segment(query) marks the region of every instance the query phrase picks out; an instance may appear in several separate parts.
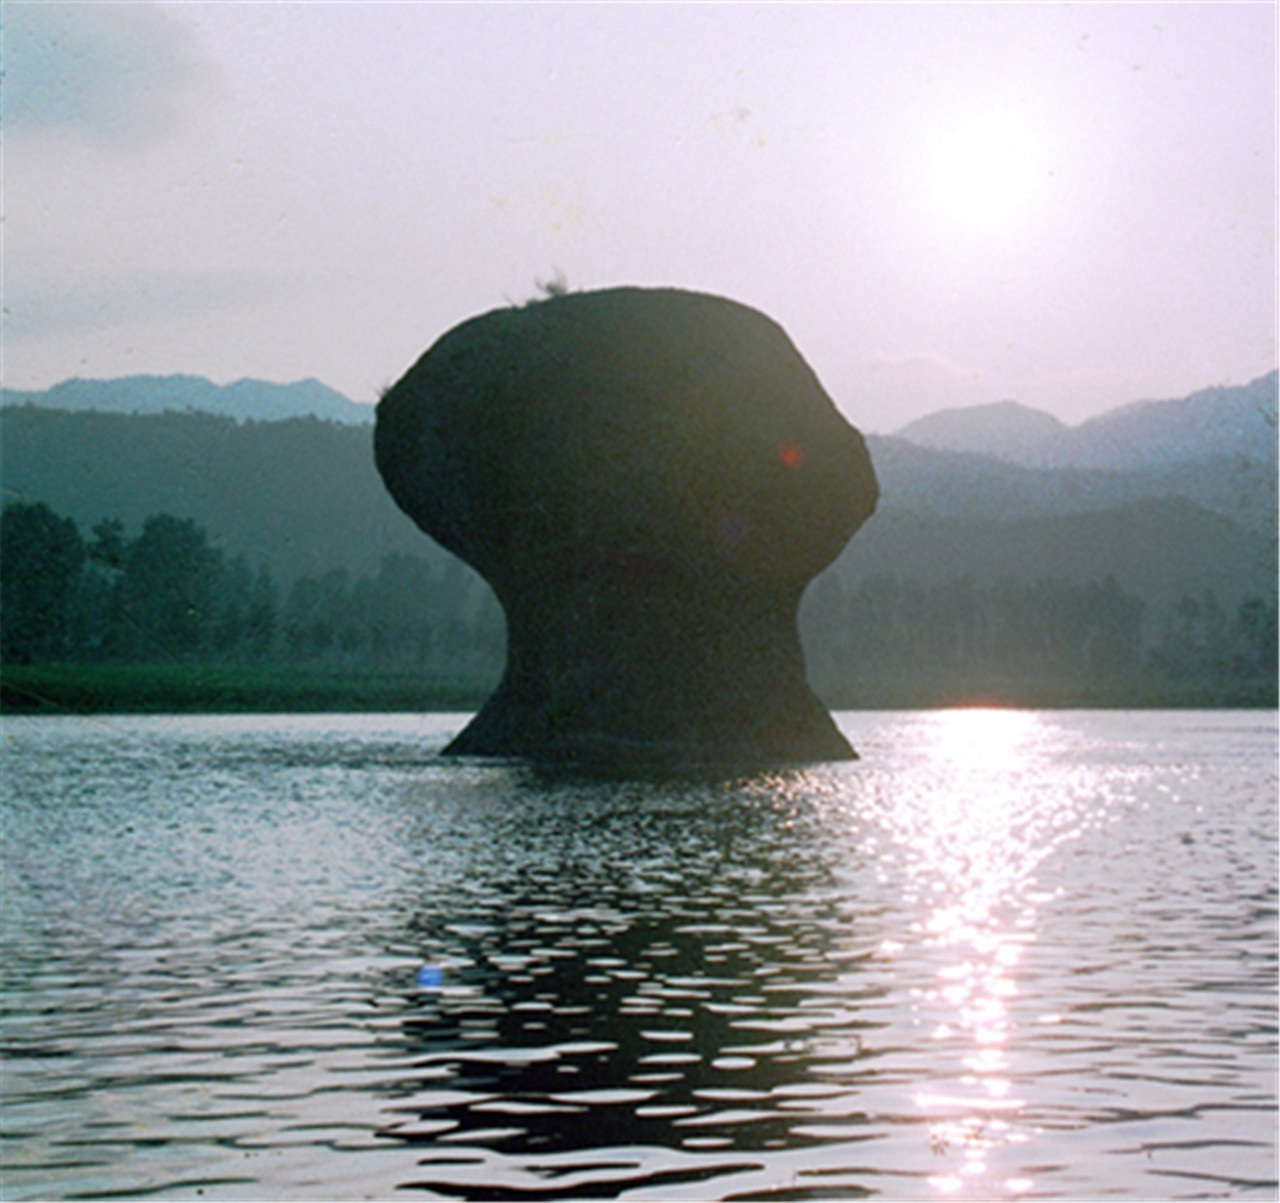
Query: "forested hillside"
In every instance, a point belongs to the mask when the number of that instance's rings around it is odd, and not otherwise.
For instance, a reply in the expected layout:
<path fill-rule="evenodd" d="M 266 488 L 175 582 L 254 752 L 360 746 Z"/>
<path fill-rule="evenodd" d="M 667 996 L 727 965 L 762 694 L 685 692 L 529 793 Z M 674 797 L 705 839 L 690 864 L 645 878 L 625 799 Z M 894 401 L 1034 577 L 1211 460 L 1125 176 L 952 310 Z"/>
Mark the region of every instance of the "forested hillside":
<path fill-rule="evenodd" d="M 5 501 L 41 501 L 87 528 L 105 519 L 117 519 L 134 530 L 150 515 L 164 513 L 197 521 L 217 547 L 267 568 L 281 584 L 339 567 L 357 575 L 376 571 L 384 555 L 400 551 L 435 559 L 444 556 L 392 503 L 372 463 L 372 427 L 336 424 L 311 417 L 272 422 L 241 422 L 204 413 L 147 415 L 60 412 L 25 406 L 1 410 L 0 477 Z"/>
<path fill-rule="evenodd" d="M 53 411 L 22 405 L 3 410 L 0 472 L 6 504 L 0 602 L 5 663 L 198 663 L 415 672 L 427 678 L 492 682 L 502 664 L 502 617 L 485 585 L 419 532 L 393 505 L 373 468 L 370 428 L 306 418 L 260 423 L 198 413 L 147 415 Z M 1276 536 L 1273 462 L 1244 465 L 1210 458 L 1143 471 L 1051 470 L 932 450 L 884 438 L 869 440 L 884 491 L 880 510 L 805 598 L 802 626 L 813 679 L 831 701 L 863 705 L 934 704 L 980 696 L 1041 703 L 1275 703 Z M 50 594 L 34 585 L 42 577 L 63 582 Z M 48 575 L 48 556 L 65 568 Z"/>

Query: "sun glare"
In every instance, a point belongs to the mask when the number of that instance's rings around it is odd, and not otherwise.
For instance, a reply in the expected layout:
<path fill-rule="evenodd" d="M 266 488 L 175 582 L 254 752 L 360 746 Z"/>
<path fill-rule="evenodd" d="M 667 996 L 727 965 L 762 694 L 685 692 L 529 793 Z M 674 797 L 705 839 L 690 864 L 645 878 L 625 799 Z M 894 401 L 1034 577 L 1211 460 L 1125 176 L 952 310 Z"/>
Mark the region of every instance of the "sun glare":
<path fill-rule="evenodd" d="M 1020 1051 L 1016 1002 L 1022 987 L 1021 961 L 1035 939 L 1034 870 L 1055 842 L 1052 823 L 1039 822 L 1052 794 L 1036 786 L 1043 779 L 1045 720 L 1033 711 L 974 706 L 933 712 L 921 718 L 924 786 L 913 805 L 901 805 L 893 814 L 926 910 L 916 934 L 936 971 L 933 983 L 916 991 L 913 1009 L 921 1026 L 929 1030 L 936 1078 L 921 1087 L 914 1100 L 921 1119 L 927 1121 L 932 1152 L 948 1159 L 929 1180 L 942 1197 L 1005 1198 L 1026 1192 L 1034 1183 L 1007 1174 L 1008 1149 L 1026 1139 L 1025 1101 L 1018 1088 L 1029 1072 Z"/>
<path fill-rule="evenodd" d="M 1036 195 L 1049 177 L 1044 149 L 1031 126 L 1017 114 L 1003 109 L 958 115 L 936 130 L 928 144 L 921 187 L 925 205 L 944 232 L 954 237 L 1007 235 L 1015 233 L 1033 212 Z"/>
<path fill-rule="evenodd" d="M 1036 732 L 1038 724 L 1036 716 L 1025 711 L 977 707 L 941 712 L 938 716 L 936 754 L 940 760 L 959 766 L 976 769 L 1009 770 L 1025 756 L 1025 745 Z"/>

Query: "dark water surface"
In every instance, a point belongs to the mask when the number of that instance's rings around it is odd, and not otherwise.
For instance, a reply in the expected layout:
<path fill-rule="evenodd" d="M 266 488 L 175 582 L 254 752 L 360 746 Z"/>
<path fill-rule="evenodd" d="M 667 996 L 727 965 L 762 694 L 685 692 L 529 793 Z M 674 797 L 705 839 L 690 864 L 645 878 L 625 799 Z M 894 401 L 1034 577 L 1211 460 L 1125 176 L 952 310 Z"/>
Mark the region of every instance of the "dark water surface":
<path fill-rule="evenodd" d="M 1275 1197 L 1277 1189 L 1277 741 L 1275 713 L 950 712 L 841 715 L 861 762 L 734 777 L 619 782 L 436 759 L 459 718 L 389 716 L 7 720 L 3 729 L 3 1197 L 663 1199 Z"/>

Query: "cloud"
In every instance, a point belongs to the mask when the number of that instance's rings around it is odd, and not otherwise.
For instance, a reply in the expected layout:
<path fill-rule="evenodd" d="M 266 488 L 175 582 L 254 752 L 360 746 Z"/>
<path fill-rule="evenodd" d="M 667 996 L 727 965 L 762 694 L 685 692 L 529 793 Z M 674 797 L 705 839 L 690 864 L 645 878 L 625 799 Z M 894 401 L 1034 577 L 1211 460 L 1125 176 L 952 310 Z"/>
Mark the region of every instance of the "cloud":
<path fill-rule="evenodd" d="M 147 4 L 61 4 L 9 2 L 2 8 L 5 81 L 4 123 L 7 134 L 62 135 L 109 147 L 132 148 L 165 139 L 178 131 L 200 100 L 212 95 L 218 73 L 203 56 L 193 32 L 157 8 Z"/>

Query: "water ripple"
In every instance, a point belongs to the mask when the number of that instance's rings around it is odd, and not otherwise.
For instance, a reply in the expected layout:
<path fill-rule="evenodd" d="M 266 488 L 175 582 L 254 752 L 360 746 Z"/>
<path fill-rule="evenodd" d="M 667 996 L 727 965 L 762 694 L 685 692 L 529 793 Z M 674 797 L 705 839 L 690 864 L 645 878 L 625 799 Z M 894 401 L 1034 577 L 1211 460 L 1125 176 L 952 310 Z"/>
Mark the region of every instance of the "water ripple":
<path fill-rule="evenodd" d="M 436 759 L 453 720 L 395 718 L 39 720 L 7 726 L 3 913 L 4 1197 L 433 1198 L 932 1198 L 1273 1196 L 1276 1189 L 1276 880 L 1274 715 L 955 713 L 845 716 L 863 762 L 742 777 L 619 781 Z"/>

